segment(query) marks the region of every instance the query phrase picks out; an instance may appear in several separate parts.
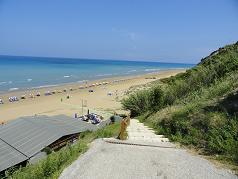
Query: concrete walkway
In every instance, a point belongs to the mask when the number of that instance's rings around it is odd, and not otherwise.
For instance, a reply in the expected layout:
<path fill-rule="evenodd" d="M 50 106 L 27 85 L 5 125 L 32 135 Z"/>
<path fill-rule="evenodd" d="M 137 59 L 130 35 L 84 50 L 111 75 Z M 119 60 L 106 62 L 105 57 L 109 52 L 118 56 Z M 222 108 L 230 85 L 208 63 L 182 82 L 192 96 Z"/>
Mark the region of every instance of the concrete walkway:
<path fill-rule="evenodd" d="M 161 179 L 178 178 L 184 179 L 197 178 L 199 179 L 204 178 L 220 179 L 227 178 L 238 178 L 238 177 L 232 174 L 227 170 L 221 169 L 216 167 L 208 161 L 198 156 L 192 155 L 184 150 L 177 148 L 162 136 L 155 135 L 153 131 L 137 121 L 133 119 L 128 130 L 129 139 L 126 141 L 118 141 L 114 139 L 98 139 L 93 142 L 89 150 L 70 166 L 64 170 L 60 177 L 62 179 L 75 179 L 79 178 L 86 179 L 135 179 L 146 179 L 163 178 Z"/>
<path fill-rule="evenodd" d="M 146 126 L 142 123 L 135 119 L 131 119 L 130 124 L 127 128 L 127 132 L 128 136 L 127 140 L 123 140 L 123 141 L 111 138 L 104 139 L 104 141 L 111 143 L 120 144 L 132 145 L 145 146 L 158 147 L 169 148 L 173 148 L 177 147 L 173 144 L 169 142 L 168 138 L 166 138 L 162 135 L 156 135 L 154 130 Z"/>
<path fill-rule="evenodd" d="M 135 119 L 131 119 L 130 122 L 130 124 L 127 129 L 128 137 L 128 141 L 130 141 L 136 143 L 138 142 L 139 143 L 143 142 L 144 143 L 158 144 L 168 146 L 168 145 L 173 146 L 169 141 L 167 137 L 166 139 L 163 135 L 156 135 L 154 130 L 146 126 L 142 123 Z"/>
<path fill-rule="evenodd" d="M 169 140 L 162 135 L 156 135 L 154 131 L 155 130 L 153 130 L 146 126 L 142 123 L 135 119 L 131 119 L 130 122 L 130 124 L 127 129 L 128 136 L 130 140 L 140 141 L 157 142 L 168 142 Z"/>

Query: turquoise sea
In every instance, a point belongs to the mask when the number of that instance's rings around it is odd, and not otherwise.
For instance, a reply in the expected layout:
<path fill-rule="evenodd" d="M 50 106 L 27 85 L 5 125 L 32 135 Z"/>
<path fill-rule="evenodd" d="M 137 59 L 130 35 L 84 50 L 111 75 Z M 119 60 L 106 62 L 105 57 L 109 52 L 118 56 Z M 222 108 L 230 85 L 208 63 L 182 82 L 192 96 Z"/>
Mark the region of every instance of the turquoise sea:
<path fill-rule="evenodd" d="M 168 63 L 152 62 L 130 61 L 105 60 L 89 59 L 54 58 L 38 57 L 3 56 L 0 56 L 0 92 L 19 90 L 40 88 L 50 86 L 54 86 L 65 83 L 69 83 L 76 82 L 81 83 L 85 80 L 92 80 L 119 76 L 123 76 L 136 75 L 162 71 L 160 70 L 172 69 L 191 68 L 194 64 Z"/>

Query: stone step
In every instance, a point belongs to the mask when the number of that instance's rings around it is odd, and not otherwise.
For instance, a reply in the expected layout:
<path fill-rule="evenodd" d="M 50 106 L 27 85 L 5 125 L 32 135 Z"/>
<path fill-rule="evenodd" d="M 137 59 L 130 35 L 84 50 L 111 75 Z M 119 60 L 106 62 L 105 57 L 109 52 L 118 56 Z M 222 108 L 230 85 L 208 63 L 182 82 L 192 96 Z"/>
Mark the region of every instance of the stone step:
<path fill-rule="evenodd" d="M 129 132 L 128 130 L 128 136 L 141 136 L 156 137 L 162 138 L 165 136 L 161 135 L 157 135 L 153 133 L 145 132 Z"/>
<path fill-rule="evenodd" d="M 152 137 L 138 136 L 129 136 L 129 140 L 138 140 L 143 141 L 158 142 L 169 142 L 168 138 L 158 138 Z"/>
<path fill-rule="evenodd" d="M 129 129 L 126 131 L 131 132 L 139 132 L 150 133 L 155 134 L 155 132 L 154 131 L 146 130 L 141 130 L 143 129 L 139 130 Z"/>
<path fill-rule="evenodd" d="M 122 144 L 133 145 L 143 146 L 154 147 L 171 148 L 175 148 L 177 147 L 173 144 L 169 142 L 162 142 L 156 141 L 158 142 L 151 141 L 135 140 L 130 140 L 132 139 L 126 140 L 121 140 L 109 138 L 104 138 L 103 140 L 110 143 Z"/>
<path fill-rule="evenodd" d="M 131 120 L 130 124 L 127 128 L 128 138 L 128 140 L 135 141 L 140 141 L 145 143 L 146 142 L 154 143 L 169 142 L 169 139 L 164 137 L 163 135 L 156 135 L 154 130 L 153 129 L 149 127 L 144 125 L 144 124 L 139 122 L 138 120 L 132 119 Z"/>

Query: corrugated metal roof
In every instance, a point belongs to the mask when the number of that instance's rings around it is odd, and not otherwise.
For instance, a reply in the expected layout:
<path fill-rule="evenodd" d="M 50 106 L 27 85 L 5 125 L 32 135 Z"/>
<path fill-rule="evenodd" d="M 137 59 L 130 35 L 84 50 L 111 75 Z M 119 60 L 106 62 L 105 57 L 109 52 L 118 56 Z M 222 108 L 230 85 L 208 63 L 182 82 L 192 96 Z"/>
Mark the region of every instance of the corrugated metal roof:
<path fill-rule="evenodd" d="M 8 124 L 7 124 L 0 128 L 0 138 L 2 139 L 29 157 L 29 158 L 54 141 L 61 137 L 60 133 L 58 131 L 57 133 L 52 130 L 48 130 L 45 128 L 36 124 L 29 120 L 23 119 L 19 119 L 13 121 Z"/>
<path fill-rule="evenodd" d="M 12 121 L 0 127 L 0 139 L 2 139 L 0 143 L 0 171 L 19 163 L 30 158 L 36 154 L 44 148 L 63 136 L 82 132 L 88 130 L 95 130 L 99 127 L 80 120 L 71 118 L 63 115 L 58 116 L 51 117 L 45 116 L 23 117 Z"/>
<path fill-rule="evenodd" d="M 38 118 L 40 120 L 33 121 L 39 123 L 45 127 L 49 127 L 52 129 L 53 126 L 60 134 L 68 135 L 70 134 L 82 132 L 88 130 L 94 130 L 98 128 L 94 125 L 87 123 L 83 121 L 65 116 L 59 115 L 61 116 L 56 116 L 50 117 L 42 116 Z M 40 119 L 44 118 L 43 119 L 43 120 Z"/>
<path fill-rule="evenodd" d="M 18 151 L 16 150 L 12 147 L 0 139 L 0 171 L 2 171 L 10 167 L 20 163 L 27 160 L 28 158 Z"/>

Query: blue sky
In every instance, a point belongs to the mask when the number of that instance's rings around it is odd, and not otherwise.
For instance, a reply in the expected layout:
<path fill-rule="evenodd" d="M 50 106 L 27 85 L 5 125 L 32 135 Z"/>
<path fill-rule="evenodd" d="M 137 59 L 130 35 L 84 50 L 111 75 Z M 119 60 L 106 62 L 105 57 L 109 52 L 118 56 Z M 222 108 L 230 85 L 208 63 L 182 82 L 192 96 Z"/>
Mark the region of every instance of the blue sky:
<path fill-rule="evenodd" d="M 207 55 L 214 50 L 224 45 L 236 42 L 238 39 L 238 4 L 237 0 L 134 0 L 44 0 L 0 0 L 0 54 L 7 55 L 61 57 L 111 59 L 134 60 L 173 62 L 198 63 L 202 57 Z"/>

